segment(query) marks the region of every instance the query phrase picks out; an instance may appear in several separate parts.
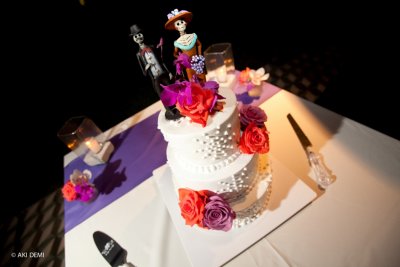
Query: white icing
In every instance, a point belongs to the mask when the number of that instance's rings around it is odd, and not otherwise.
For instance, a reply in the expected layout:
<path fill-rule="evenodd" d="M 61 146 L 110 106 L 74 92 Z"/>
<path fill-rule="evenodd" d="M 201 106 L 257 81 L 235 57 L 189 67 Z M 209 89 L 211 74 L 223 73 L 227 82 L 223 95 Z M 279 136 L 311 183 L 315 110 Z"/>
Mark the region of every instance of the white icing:
<path fill-rule="evenodd" d="M 197 123 L 190 122 L 188 118 L 182 119 L 177 122 L 169 121 L 162 115 L 164 111 L 160 112 L 158 119 L 158 126 L 169 146 L 173 149 L 175 154 L 188 165 L 198 165 L 198 171 L 207 171 L 202 167 L 211 165 L 220 166 L 226 166 L 223 161 L 233 156 L 238 152 L 237 146 L 240 136 L 240 125 L 235 94 L 229 88 L 222 88 L 219 93 L 225 97 L 224 102 L 225 102 L 223 110 L 212 115 L 208 119 L 205 127 Z"/>
<path fill-rule="evenodd" d="M 228 202 L 236 213 L 236 218 L 233 224 L 234 228 L 238 228 L 254 221 L 266 207 L 270 193 L 271 176 L 267 155 L 250 154 L 242 154 L 238 147 L 240 136 L 240 125 L 235 93 L 229 88 L 220 88 L 219 93 L 226 98 L 223 110 L 210 116 L 207 121 L 207 125 L 203 127 L 199 124 L 191 122 L 189 118 L 182 118 L 176 121 L 167 121 L 161 110 L 158 120 L 158 126 L 168 143 L 167 152 L 168 163 L 172 171 L 174 186 L 177 193 L 179 188 L 189 188 L 193 190 L 209 190 L 219 194 Z"/>
<path fill-rule="evenodd" d="M 168 146 L 167 151 L 167 155 L 168 163 L 172 171 L 174 184 L 176 189 L 183 188 L 189 188 L 193 190 L 209 190 L 220 194 L 226 201 L 234 201 L 238 199 L 238 196 L 242 196 L 249 192 L 254 187 L 257 170 L 257 163 L 258 155 L 250 155 L 242 154 L 227 166 L 209 173 L 200 173 L 187 169 L 185 165 L 178 161 L 171 149 Z"/>

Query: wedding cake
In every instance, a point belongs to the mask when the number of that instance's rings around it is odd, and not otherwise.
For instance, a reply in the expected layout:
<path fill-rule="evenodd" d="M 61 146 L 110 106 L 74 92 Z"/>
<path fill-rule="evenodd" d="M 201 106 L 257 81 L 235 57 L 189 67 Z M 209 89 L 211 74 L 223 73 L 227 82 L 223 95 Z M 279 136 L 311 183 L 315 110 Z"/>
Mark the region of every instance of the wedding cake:
<path fill-rule="evenodd" d="M 158 126 L 168 144 L 167 155 L 168 164 L 172 171 L 174 184 L 177 194 L 177 205 L 179 204 L 184 218 L 187 224 L 192 225 L 196 224 L 200 227 L 227 231 L 233 227 L 240 227 L 256 219 L 266 206 L 269 195 L 271 177 L 266 152 L 268 152 L 268 134 L 264 128 L 257 127 L 255 123 L 251 121 L 241 135 L 241 115 L 246 121 L 246 114 L 240 114 L 237 106 L 236 97 L 231 88 L 222 88 L 217 92 L 225 98 L 217 102 L 223 102 L 223 109 L 208 116 L 205 126 L 193 121 L 188 115 L 176 121 L 167 120 L 162 110 L 158 118 Z M 220 202 L 218 207 L 222 205 L 224 209 L 216 211 L 209 216 L 217 216 L 219 227 L 214 225 L 210 227 L 210 223 L 204 223 L 207 201 L 211 198 L 216 199 Z M 257 118 L 257 113 L 263 113 L 258 107 L 243 106 L 241 110 L 248 110 L 247 118 Z M 246 144 L 246 136 L 251 144 Z M 257 150 L 265 154 L 255 153 Z M 194 82 L 191 86 L 197 86 Z M 192 95 L 192 101 L 196 97 Z"/>
<path fill-rule="evenodd" d="M 226 231 L 243 226 L 255 220 L 264 210 L 269 198 L 271 178 L 267 154 L 269 150 L 269 136 L 265 124 L 267 117 L 264 111 L 255 106 L 243 105 L 238 108 L 236 96 L 232 89 L 235 82 L 221 88 L 216 81 L 205 81 L 205 76 L 203 71 L 204 63 L 204 57 L 198 54 L 197 46 L 199 42 L 195 34 L 186 34 L 186 24 L 191 21 L 192 16 L 191 12 L 175 10 L 168 15 L 168 21 L 164 27 L 171 30 L 175 29 L 179 31 L 180 37 L 175 43 L 177 60 L 175 62 L 178 77 L 173 84 L 161 85 L 163 89 L 160 96 L 166 110 L 161 111 L 158 120 L 158 127 L 168 144 L 167 151 L 167 163 L 171 171 L 175 190 L 182 217 L 186 224 L 191 226 L 196 225 L 201 228 Z M 167 116 L 168 109 L 178 111 L 181 117 L 175 116 L 174 120 Z M 188 37 L 192 41 L 183 43 L 184 37 Z M 239 77 L 242 81 L 245 73 Z"/>

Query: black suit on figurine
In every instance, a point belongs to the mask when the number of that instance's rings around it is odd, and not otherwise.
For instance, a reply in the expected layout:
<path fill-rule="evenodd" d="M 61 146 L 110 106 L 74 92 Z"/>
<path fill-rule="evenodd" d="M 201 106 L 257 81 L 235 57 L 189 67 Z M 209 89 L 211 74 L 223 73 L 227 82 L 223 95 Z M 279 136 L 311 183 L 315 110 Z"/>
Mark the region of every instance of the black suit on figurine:
<path fill-rule="evenodd" d="M 160 96 L 163 89 L 160 84 L 164 85 L 168 85 L 173 83 L 173 77 L 165 65 L 160 59 L 161 58 L 153 47 L 144 44 L 144 38 L 140 28 L 136 25 L 132 25 L 130 29 L 131 29 L 131 36 L 133 36 L 133 40 L 139 45 L 139 50 L 136 55 L 144 76 L 152 78 L 151 79 L 153 87 L 159 96 Z M 166 110 L 165 116 L 169 120 L 175 120 L 181 117 L 179 112 L 175 106 L 171 107 L 165 106 Z"/>

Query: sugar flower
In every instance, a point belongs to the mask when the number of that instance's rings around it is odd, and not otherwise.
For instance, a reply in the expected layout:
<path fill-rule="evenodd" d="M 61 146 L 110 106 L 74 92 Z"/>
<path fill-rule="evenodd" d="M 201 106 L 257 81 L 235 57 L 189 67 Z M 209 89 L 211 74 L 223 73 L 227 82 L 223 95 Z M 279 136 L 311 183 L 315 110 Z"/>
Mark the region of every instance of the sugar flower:
<path fill-rule="evenodd" d="M 92 184 L 86 183 L 82 183 L 84 184 L 77 185 L 75 186 L 75 190 L 79 197 L 79 200 L 85 202 L 87 202 L 91 200 L 95 195 L 96 191 L 95 192 L 95 188 Z"/>
<path fill-rule="evenodd" d="M 239 111 L 241 128 L 244 129 L 252 122 L 254 122 L 257 126 L 261 128 L 265 127 L 264 122 L 268 121 L 267 120 L 267 116 L 264 110 L 256 106 L 250 105 L 245 105 L 242 105 Z"/>
<path fill-rule="evenodd" d="M 171 106 L 175 105 L 182 115 L 190 118 L 192 122 L 199 123 L 204 127 L 206 126 L 209 115 L 216 111 L 222 110 L 223 104 L 217 101 L 224 98 L 217 93 L 219 86 L 216 82 L 211 81 L 203 83 L 197 82 L 177 81 L 173 84 L 169 85 L 161 85 L 164 89 L 161 93 L 160 97 L 163 104 L 167 106 Z"/>
<path fill-rule="evenodd" d="M 248 154 L 261 153 L 261 154 L 269 152 L 269 136 L 268 132 L 266 128 L 260 128 L 252 121 L 246 128 L 243 133 L 240 139 L 239 148 L 243 154 Z"/>
<path fill-rule="evenodd" d="M 68 201 L 72 201 L 77 199 L 77 193 L 76 193 L 74 184 L 70 181 L 69 181 L 63 186 L 62 191 L 63 197 Z"/>
<path fill-rule="evenodd" d="M 64 198 L 67 201 L 71 201 L 78 200 L 84 202 L 89 202 L 93 200 L 97 194 L 97 190 L 93 184 L 89 182 L 91 175 L 90 171 L 86 170 L 82 172 L 75 169 L 71 175 L 70 174 L 70 179 L 66 182 L 61 190 Z"/>
<path fill-rule="evenodd" d="M 183 12 L 188 12 L 185 10 L 178 11 L 178 9 L 176 9 L 172 10 L 168 15 L 167 13 L 167 18 L 169 19 Z"/>
<path fill-rule="evenodd" d="M 205 127 L 207 123 L 208 117 L 216 101 L 216 97 L 215 92 L 211 91 L 212 90 L 203 89 L 199 84 L 195 83 L 191 83 L 191 102 L 184 100 L 182 103 L 178 101 L 176 104 L 177 109 L 179 110 L 182 115 L 190 118 L 192 122 L 198 123 Z"/>
<path fill-rule="evenodd" d="M 204 209 L 206 198 L 206 196 L 203 191 L 196 191 L 189 189 L 183 188 L 178 189 L 179 195 L 179 204 L 181 211 L 181 215 L 185 220 L 185 224 L 192 226 L 196 224 L 203 228 L 202 220 L 204 215 Z"/>
<path fill-rule="evenodd" d="M 191 67 L 190 58 L 187 54 L 183 53 L 179 53 L 178 57 L 174 62 L 176 69 L 176 73 L 179 75 L 181 75 L 183 70 L 186 68 L 190 68 Z"/>
<path fill-rule="evenodd" d="M 227 231 L 232 228 L 233 221 L 236 217 L 235 213 L 227 202 L 220 195 L 208 190 L 202 190 L 198 191 L 186 188 L 181 188 L 178 190 L 179 194 L 179 206 L 181 211 L 181 215 L 184 219 L 186 224 L 191 226 L 196 225 L 205 229 L 209 229 Z"/>
<path fill-rule="evenodd" d="M 246 67 L 246 69 L 240 72 L 239 77 L 239 81 L 242 83 L 247 83 L 251 81 L 250 79 L 250 75 L 251 69 L 248 67 Z"/>
<path fill-rule="evenodd" d="M 219 195 L 216 194 L 209 197 L 205 206 L 204 211 L 203 225 L 211 229 L 216 230 L 220 230 L 227 231 L 232 228 L 233 219 L 236 217 L 235 213 L 227 202 Z"/>
<path fill-rule="evenodd" d="M 251 82 L 255 85 L 257 86 L 261 85 L 262 81 L 264 81 L 268 79 L 269 77 L 269 73 L 265 73 L 265 69 L 262 67 L 256 70 L 257 71 L 251 70 L 251 72 L 249 74 Z"/>
<path fill-rule="evenodd" d="M 185 102 L 191 104 L 192 100 L 191 85 L 191 83 L 187 81 L 176 81 L 175 83 L 170 85 L 166 85 L 166 86 L 161 84 L 164 90 L 161 93 L 160 97 L 163 104 L 167 106 L 172 106 L 176 104 L 178 101 L 181 105 Z"/>
<path fill-rule="evenodd" d="M 256 70 L 251 69 L 247 67 L 246 68 L 246 69 L 240 72 L 239 77 L 239 79 L 240 83 L 245 84 L 247 85 L 247 89 L 248 91 L 257 86 L 261 85 L 262 82 L 267 80 L 269 77 L 269 73 L 265 73 L 265 69 L 263 68 L 262 67 Z"/>
<path fill-rule="evenodd" d="M 193 55 L 191 59 L 191 68 L 196 71 L 196 74 L 202 74 L 204 71 L 205 64 L 205 60 L 204 56 L 200 55 Z"/>
<path fill-rule="evenodd" d="M 91 174 L 90 172 L 83 173 L 77 169 L 76 168 L 70 176 L 70 181 L 75 185 L 85 183 L 87 183 L 90 178 Z M 84 172 L 87 171 L 86 169 Z"/>

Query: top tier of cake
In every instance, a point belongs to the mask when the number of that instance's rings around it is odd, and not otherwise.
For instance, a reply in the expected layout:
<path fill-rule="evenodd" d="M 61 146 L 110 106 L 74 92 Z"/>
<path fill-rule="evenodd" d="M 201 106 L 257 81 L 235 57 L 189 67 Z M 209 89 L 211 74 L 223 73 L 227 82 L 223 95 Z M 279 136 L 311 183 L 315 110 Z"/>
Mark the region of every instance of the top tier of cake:
<path fill-rule="evenodd" d="M 217 112 L 208 118 L 206 127 L 203 127 L 199 124 L 190 122 L 190 119 L 186 117 L 176 121 L 169 121 L 163 116 L 164 112 L 161 112 L 158 118 L 158 126 L 176 157 L 181 163 L 186 165 L 188 169 L 202 173 L 208 173 L 222 168 L 235 160 L 240 154 L 239 150 L 237 146 L 240 138 L 240 126 L 237 107 L 236 96 L 230 88 L 220 88 L 219 93 L 226 98 L 224 100 L 225 103 L 222 111 Z"/>

